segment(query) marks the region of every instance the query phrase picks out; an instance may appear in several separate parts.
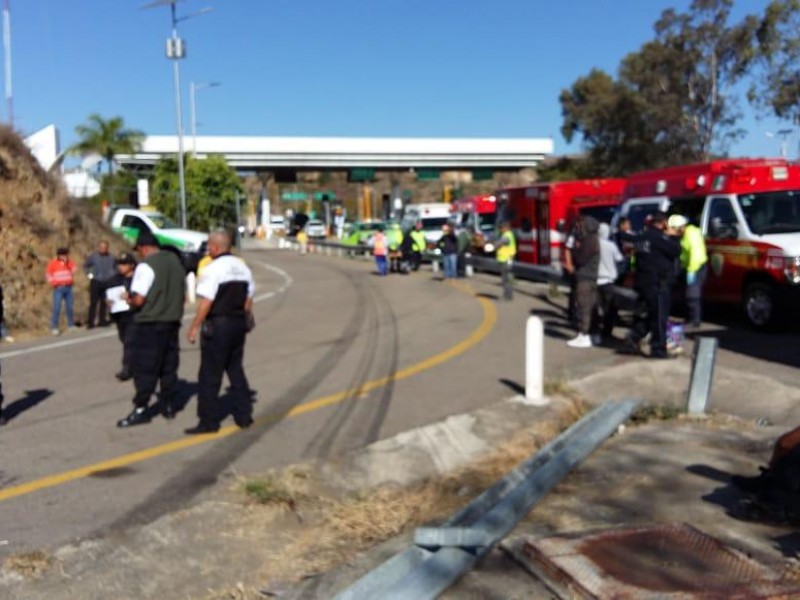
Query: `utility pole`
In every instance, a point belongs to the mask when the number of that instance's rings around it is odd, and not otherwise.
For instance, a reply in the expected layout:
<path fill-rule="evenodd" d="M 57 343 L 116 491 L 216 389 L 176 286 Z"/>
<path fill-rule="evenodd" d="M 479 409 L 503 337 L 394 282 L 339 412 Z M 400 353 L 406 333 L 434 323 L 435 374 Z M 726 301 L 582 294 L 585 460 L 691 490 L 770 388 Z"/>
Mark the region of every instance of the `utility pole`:
<path fill-rule="evenodd" d="M 176 10 L 176 3 L 182 0 L 156 0 L 142 7 L 146 9 L 169 5 L 170 9 L 172 32 L 166 43 L 166 57 L 173 61 L 173 76 L 175 92 L 175 100 L 176 120 L 178 139 L 178 169 L 180 193 L 180 218 L 183 229 L 187 227 L 186 191 L 185 180 L 183 136 L 180 83 L 179 60 L 186 58 L 186 42 L 178 36 L 177 26 L 179 22 L 210 11 L 210 8 L 205 8 L 195 13 L 178 18 Z"/>
<path fill-rule="evenodd" d="M 13 96 L 12 83 L 11 39 L 10 6 L 10 0 L 4 0 L 3 13 L 3 36 L 4 58 L 4 70 L 5 92 L 8 114 L 8 120 L 10 127 L 14 126 Z"/>

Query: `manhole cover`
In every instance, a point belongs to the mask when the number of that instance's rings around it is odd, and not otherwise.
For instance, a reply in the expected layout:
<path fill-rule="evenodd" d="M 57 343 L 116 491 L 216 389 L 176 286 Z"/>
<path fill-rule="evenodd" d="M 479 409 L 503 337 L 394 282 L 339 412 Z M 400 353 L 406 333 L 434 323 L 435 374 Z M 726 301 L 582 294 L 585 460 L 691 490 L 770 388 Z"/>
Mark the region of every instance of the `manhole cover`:
<path fill-rule="evenodd" d="M 523 558 L 532 571 L 543 578 L 555 591 L 571 598 L 628 600 L 683 599 L 723 600 L 780 599 L 800 598 L 800 583 L 746 556 L 687 524 L 671 524 L 629 529 L 566 535 L 527 541 L 523 550 Z"/>

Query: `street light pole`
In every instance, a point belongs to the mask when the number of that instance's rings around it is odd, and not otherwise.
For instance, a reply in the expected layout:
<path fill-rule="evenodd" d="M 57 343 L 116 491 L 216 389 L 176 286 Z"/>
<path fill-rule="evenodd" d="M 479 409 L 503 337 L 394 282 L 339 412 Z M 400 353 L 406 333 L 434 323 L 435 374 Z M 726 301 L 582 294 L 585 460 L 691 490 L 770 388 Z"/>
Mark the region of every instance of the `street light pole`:
<path fill-rule="evenodd" d="M 193 158 L 196 158 L 197 154 L 197 149 L 196 145 L 197 133 L 196 104 L 196 93 L 203 89 L 220 86 L 220 82 L 214 82 L 202 84 L 196 84 L 192 81 L 190 84 L 190 116 L 192 132 L 192 150 Z"/>
<path fill-rule="evenodd" d="M 171 12 L 172 30 L 171 46 L 172 56 L 167 55 L 173 60 L 173 73 L 175 92 L 176 118 L 177 123 L 178 145 L 178 166 L 180 197 L 180 209 L 181 225 L 184 230 L 187 226 L 187 217 L 184 160 L 183 134 L 180 85 L 179 60 L 185 56 L 185 47 L 182 40 L 178 37 L 177 28 L 177 20 L 175 2 L 170 3 Z"/>
<path fill-rule="evenodd" d="M 156 0 L 142 7 L 146 9 L 168 5 L 170 6 L 172 34 L 167 40 L 166 49 L 167 58 L 173 60 L 173 74 L 175 93 L 176 120 L 178 139 L 178 169 L 180 193 L 180 219 L 182 228 L 186 228 L 187 224 L 186 193 L 184 165 L 183 132 L 181 102 L 179 65 L 178 61 L 186 56 L 184 40 L 178 36 L 177 26 L 179 22 L 210 11 L 210 8 L 205 8 L 195 13 L 178 18 L 176 11 L 176 3 L 182 0 Z"/>

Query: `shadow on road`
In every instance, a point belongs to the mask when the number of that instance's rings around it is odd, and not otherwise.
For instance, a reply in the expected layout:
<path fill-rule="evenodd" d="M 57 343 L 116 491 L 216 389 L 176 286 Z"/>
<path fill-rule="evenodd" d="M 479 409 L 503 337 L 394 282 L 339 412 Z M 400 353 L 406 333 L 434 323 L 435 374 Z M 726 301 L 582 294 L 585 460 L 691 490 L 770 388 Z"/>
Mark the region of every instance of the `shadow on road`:
<path fill-rule="evenodd" d="M 496 301 L 499 300 L 499 296 L 495 295 L 496 294 L 484 293 L 479 293 L 475 296 L 482 298 L 488 299 Z"/>
<path fill-rule="evenodd" d="M 798 335 L 789 333 L 761 333 L 740 328 L 726 326 L 725 328 L 704 333 L 703 331 L 687 335 L 687 339 L 693 339 L 698 337 L 707 336 L 717 338 L 720 349 L 726 350 L 758 359 L 794 367 L 800 367 L 800 355 L 797 351 Z"/>
<path fill-rule="evenodd" d="M 512 391 L 517 394 L 523 395 L 525 394 L 525 390 L 524 386 L 514 381 L 504 378 L 500 378 L 498 381 L 507 387 Z"/>
<path fill-rule="evenodd" d="M 9 404 L 3 410 L 3 415 L 9 422 L 22 413 L 36 406 L 48 398 L 53 395 L 53 391 L 48 389 L 37 389 L 33 390 L 27 390 L 24 397 Z"/>

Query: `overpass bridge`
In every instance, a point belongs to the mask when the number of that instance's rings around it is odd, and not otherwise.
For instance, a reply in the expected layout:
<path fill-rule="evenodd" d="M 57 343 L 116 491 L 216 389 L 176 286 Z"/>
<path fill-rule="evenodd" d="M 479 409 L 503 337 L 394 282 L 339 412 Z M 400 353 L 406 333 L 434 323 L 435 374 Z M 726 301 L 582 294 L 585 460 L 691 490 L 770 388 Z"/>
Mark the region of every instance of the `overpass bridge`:
<path fill-rule="evenodd" d="M 231 166 L 241 171 L 312 170 L 338 170 L 347 169 L 392 170 L 437 169 L 444 170 L 517 170 L 534 167 L 542 160 L 553 153 L 553 140 L 549 138 L 376 138 L 315 137 L 199 136 L 195 138 L 184 137 L 184 151 L 201 158 L 211 155 L 222 155 Z M 129 169 L 150 170 L 160 159 L 178 154 L 178 136 L 147 136 L 140 151 L 131 155 L 116 155 L 117 162 Z"/>

